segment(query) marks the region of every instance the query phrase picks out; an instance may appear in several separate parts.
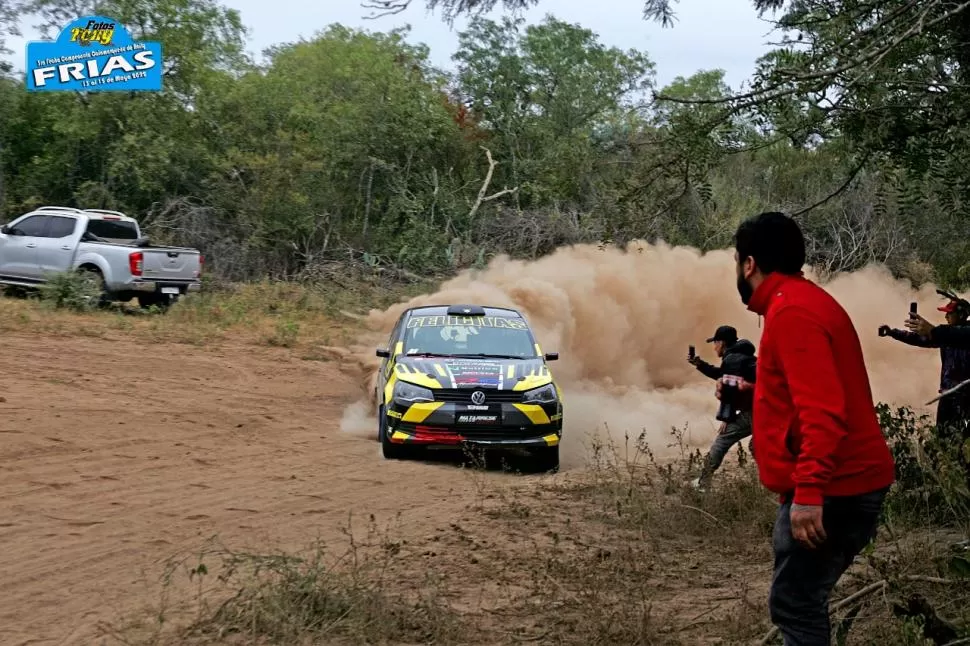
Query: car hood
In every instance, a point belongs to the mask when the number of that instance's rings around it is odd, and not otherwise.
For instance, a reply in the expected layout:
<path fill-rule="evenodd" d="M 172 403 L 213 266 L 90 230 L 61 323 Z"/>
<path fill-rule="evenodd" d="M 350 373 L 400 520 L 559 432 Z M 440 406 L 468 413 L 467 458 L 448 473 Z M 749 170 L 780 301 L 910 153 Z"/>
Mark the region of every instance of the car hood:
<path fill-rule="evenodd" d="M 534 388 L 553 382 L 550 372 L 542 358 L 524 359 L 460 358 L 426 357 L 408 357 L 399 355 L 396 360 L 396 372 L 399 379 L 422 386 L 432 388 L 447 388 L 480 387 L 520 391 Z"/>

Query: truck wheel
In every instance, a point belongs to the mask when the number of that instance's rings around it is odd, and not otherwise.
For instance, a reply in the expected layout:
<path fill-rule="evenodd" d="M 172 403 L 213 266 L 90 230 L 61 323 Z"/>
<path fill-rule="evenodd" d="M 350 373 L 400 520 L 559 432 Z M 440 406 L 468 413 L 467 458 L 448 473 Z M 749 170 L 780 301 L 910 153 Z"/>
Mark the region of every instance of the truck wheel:
<path fill-rule="evenodd" d="M 531 464 L 534 470 L 541 473 L 549 472 L 554 473 L 559 471 L 560 466 L 559 445 L 541 448 L 534 451 L 532 457 Z"/>
<path fill-rule="evenodd" d="M 104 279 L 102 273 L 97 269 L 85 267 L 79 270 L 81 275 L 91 281 L 98 291 L 98 296 L 94 299 L 92 305 L 98 309 L 107 305 L 109 300 Z"/>
<path fill-rule="evenodd" d="M 144 309 L 148 309 L 154 306 L 163 312 L 167 311 L 169 307 L 177 301 L 177 296 L 170 299 L 167 295 L 155 293 L 149 294 L 138 294 L 137 299 L 140 307 Z"/>

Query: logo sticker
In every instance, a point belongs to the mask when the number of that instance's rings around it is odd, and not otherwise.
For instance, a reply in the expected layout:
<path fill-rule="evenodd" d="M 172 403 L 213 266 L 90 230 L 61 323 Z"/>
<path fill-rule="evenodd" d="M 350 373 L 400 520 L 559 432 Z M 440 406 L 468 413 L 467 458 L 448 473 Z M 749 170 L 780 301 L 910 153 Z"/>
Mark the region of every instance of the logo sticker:
<path fill-rule="evenodd" d="M 94 15 L 79 18 L 65 26 L 56 41 L 31 41 L 26 46 L 26 85 L 28 91 L 76 91 L 89 92 L 112 91 L 130 92 L 135 91 L 162 91 L 162 45 L 158 42 L 135 42 L 126 28 L 110 17 Z"/>
<path fill-rule="evenodd" d="M 493 423 L 497 422 L 497 416 L 479 415 L 460 415 L 457 420 L 458 423 Z"/>

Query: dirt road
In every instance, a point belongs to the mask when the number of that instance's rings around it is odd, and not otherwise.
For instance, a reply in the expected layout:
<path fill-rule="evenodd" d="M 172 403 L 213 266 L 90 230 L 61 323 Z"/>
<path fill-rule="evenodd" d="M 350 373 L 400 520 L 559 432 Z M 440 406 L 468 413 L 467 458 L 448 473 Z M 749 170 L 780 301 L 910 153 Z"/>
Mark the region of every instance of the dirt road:
<path fill-rule="evenodd" d="M 96 623 L 151 601 L 164 558 L 196 547 L 213 534 L 234 547 L 303 547 L 316 536 L 334 536 L 349 515 L 389 518 L 400 509 L 409 532 L 430 532 L 465 509 L 473 493 L 473 479 L 448 464 L 391 463 L 381 459 L 376 441 L 339 432 L 342 408 L 360 392 L 332 363 L 303 360 L 290 351 L 243 345 L 205 348 L 86 338 L 45 338 L 5 335 L 0 360 L 0 575 L 4 592 L 0 612 L 0 644 L 92 644 Z"/>

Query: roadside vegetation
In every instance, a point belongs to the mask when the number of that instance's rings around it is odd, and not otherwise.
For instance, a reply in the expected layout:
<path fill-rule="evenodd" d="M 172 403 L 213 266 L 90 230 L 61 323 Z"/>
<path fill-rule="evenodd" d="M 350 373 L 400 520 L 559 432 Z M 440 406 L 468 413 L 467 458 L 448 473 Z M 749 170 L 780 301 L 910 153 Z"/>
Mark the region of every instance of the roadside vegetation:
<path fill-rule="evenodd" d="M 587 473 L 499 485 L 480 483 L 478 504 L 431 535 L 417 540 L 401 540 L 395 524 L 380 526 L 372 519 L 350 519 L 341 544 L 315 544 L 298 554 L 247 554 L 214 544 L 188 559 L 171 565 L 169 584 L 187 586 L 180 605 L 161 606 L 130 621 L 104 626 L 105 632 L 129 644 L 205 644 L 414 643 L 469 644 L 519 643 L 590 644 L 781 644 L 766 618 L 766 596 L 770 578 L 770 540 L 776 504 L 758 482 L 754 465 L 743 449 L 716 479 L 715 489 L 703 495 L 687 484 L 699 467 L 699 455 L 683 447 L 680 459 L 658 463 L 642 440 L 630 436 L 624 446 L 594 446 Z M 970 550 L 954 547 L 968 535 L 970 497 L 960 480 L 944 476 L 954 456 L 934 456 L 935 467 L 926 463 L 926 426 L 909 411 L 882 409 L 883 420 L 900 464 L 900 480 L 892 493 L 877 543 L 860 557 L 832 596 L 833 624 L 842 645 L 957 645 L 970 638 Z M 671 441 L 680 447 L 681 430 L 672 429 Z"/>

